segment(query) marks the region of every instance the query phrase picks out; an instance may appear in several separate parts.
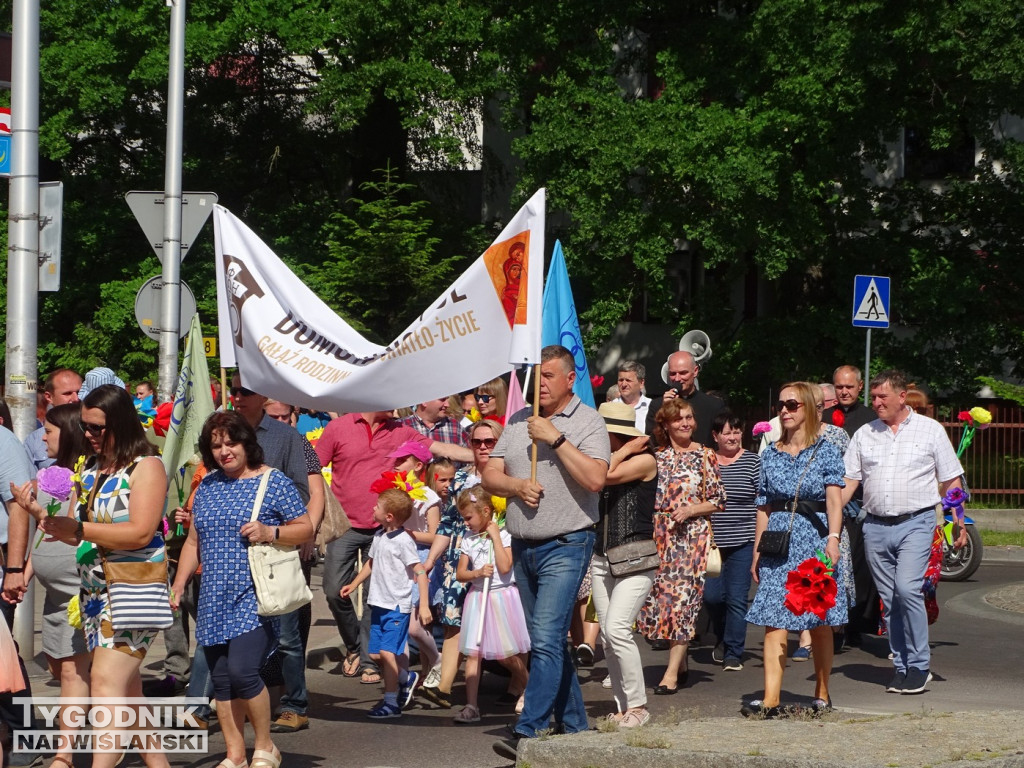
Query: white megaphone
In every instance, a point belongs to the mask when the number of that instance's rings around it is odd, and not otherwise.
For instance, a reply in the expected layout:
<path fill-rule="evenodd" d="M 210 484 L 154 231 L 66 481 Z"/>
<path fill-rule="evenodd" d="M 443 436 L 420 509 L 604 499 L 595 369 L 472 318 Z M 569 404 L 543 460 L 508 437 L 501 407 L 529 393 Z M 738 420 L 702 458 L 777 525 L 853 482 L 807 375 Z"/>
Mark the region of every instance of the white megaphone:
<path fill-rule="evenodd" d="M 695 364 L 699 366 L 712 358 L 712 352 L 709 335 L 700 330 L 693 330 L 684 334 L 679 343 L 679 351 L 689 352 L 693 357 Z M 662 379 L 665 384 L 670 384 L 667 360 L 661 369 Z"/>

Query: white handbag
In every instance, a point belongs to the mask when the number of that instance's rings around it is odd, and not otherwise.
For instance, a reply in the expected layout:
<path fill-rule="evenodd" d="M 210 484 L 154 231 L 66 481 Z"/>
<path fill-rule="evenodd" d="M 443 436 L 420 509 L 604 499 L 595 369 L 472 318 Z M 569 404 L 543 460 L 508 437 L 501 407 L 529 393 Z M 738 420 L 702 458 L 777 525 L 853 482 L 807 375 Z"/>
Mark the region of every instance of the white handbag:
<path fill-rule="evenodd" d="M 276 616 L 289 613 L 312 601 L 312 594 L 304 579 L 298 547 L 271 543 L 249 544 L 248 555 L 249 565 L 257 599 L 257 613 L 262 616 Z M 250 522 L 257 521 L 271 473 L 277 470 L 271 469 L 261 477 L 251 516 Z"/>

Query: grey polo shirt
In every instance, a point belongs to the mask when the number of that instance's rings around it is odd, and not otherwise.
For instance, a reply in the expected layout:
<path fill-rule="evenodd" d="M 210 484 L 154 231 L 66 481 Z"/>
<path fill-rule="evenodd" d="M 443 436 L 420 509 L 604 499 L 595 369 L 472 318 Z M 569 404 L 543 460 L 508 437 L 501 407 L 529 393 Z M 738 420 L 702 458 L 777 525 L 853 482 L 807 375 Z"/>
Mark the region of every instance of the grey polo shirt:
<path fill-rule="evenodd" d="M 509 500 L 506 513 L 506 529 L 514 538 L 530 540 L 548 539 L 595 525 L 599 519 L 598 503 L 599 495 L 580 486 L 563 467 L 555 451 L 545 444 L 538 444 L 537 481 L 544 489 L 538 508 L 530 508 L 517 497 Z M 574 395 L 564 410 L 550 418 L 553 425 L 584 454 L 609 464 L 610 459 L 610 445 L 605 423 L 600 415 Z M 510 417 L 491 457 L 504 459 L 506 475 L 519 478 L 530 478 L 532 441 L 527 432 L 527 418 L 533 414 L 530 409 L 523 409 Z"/>
<path fill-rule="evenodd" d="M 257 439 L 264 452 L 264 461 L 268 466 L 281 470 L 295 485 L 305 505 L 309 502 L 308 474 L 302 439 L 295 428 L 264 415 L 256 429 Z"/>

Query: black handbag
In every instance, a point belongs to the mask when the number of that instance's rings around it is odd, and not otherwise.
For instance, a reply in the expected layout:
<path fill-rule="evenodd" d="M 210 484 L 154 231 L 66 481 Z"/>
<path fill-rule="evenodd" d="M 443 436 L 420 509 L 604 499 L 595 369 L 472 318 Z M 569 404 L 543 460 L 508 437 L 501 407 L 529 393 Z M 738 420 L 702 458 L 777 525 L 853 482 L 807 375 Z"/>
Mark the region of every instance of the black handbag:
<path fill-rule="evenodd" d="M 792 503 L 786 505 L 791 509 L 789 528 L 784 531 L 774 531 L 766 530 L 762 531 L 757 547 L 757 552 L 762 555 L 784 559 L 788 558 L 791 532 L 796 511 L 799 505 L 799 491 L 804 478 L 812 463 L 821 443 L 820 438 L 798 482 Z"/>

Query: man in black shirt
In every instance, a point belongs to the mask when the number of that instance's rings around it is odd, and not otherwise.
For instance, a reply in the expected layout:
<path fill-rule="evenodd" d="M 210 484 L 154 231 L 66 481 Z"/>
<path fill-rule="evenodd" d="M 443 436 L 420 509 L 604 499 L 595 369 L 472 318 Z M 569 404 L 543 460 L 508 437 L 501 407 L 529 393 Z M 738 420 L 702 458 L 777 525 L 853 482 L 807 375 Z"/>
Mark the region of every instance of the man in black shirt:
<path fill-rule="evenodd" d="M 841 427 L 852 437 L 856 430 L 875 419 L 876 415 L 873 410 L 862 402 L 861 397 L 863 386 L 862 374 L 859 368 L 851 365 L 844 365 L 834 369 L 833 382 L 838 404 L 825 410 L 822 415 L 822 421 L 827 424 L 834 424 Z"/>
<path fill-rule="evenodd" d="M 678 351 L 668 357 L 668 377 L 671 388 L 660 397 L 652 400 L 647 415 L 645 432 L 653 437 L 656 415 L 664 402 L 680 397 L 689 401 L 693 409 L 696 425 L 692 439 L 703 445 L 711 445 L 711 427 L 714 417 L 725 408 L 724 402 L 718 398 L 697 390 L 697 379 L 700 369 L 690 352 Z"/>

